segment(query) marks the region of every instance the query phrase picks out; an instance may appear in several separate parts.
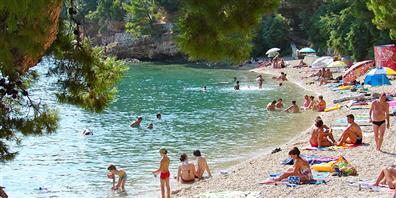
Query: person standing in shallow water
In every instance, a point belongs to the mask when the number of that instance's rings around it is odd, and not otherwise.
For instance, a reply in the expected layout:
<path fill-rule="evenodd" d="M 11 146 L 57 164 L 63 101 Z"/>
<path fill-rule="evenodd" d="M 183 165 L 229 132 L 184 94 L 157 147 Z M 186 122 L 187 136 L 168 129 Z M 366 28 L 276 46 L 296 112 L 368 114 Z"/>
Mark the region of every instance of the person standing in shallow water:
<path fill-rule="evenodd" d="M 263 75 L 258 75 L 256 79 L 256 80 L 258 84 L 259 89 L 262 89 L 262 87 L 264 80 L 262 76 Z"/>
<path fill-rule="evenodd" d="M 372 104 L 369 113 L 369 119 L 373 124 L 374 135 L 376 144 L 376 150 L 380 151 L 382 146 L 385 129 L 385 124 L 387 129 L 391 128 L 390 127 L 389 114 L 389 105 L 386 101 L 386 96 L 384 92 L 377 101 L 376 99 Z"/>
<path fill-rule="evenodd" d="M 234 86 L 234 90 L 240 90 L 240 86 L 239 81 L 236 81 L 236 85 Z"/>
<path fill-rule="evenodd" d="M 166 189 L 167 198 L 170 198 L 170 192 L 169 179 L 170 175 L 169 168 L 170 160 L 168 156 L 167 155 L 167 150 L 163 148 L 159 151 L 162 158 L 160 162 L 160 167 L 156 170 L 151 173 L 156 174 L 160 174 L 160 180 L 161 192 L 162 198 L 165 198 L 165 187 Z"/>

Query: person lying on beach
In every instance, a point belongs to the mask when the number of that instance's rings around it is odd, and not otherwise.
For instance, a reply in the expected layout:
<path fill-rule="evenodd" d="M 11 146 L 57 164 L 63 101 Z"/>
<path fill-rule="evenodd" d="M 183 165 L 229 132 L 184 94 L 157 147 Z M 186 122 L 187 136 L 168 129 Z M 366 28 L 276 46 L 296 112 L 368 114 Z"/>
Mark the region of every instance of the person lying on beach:
<path fill-rule="evenodd" d="M 333 141 L 333 142 L 328 139 L 329 137 L 332 141 L 334 138 L 331 130 L 325 130 L 323 127 L 323 122 L 321 119 L 317 119 L 315 125 L 316 126 L 312 129 L 311 136 L 309 142 L 312 147 L 326 147 L 333 146 L 335 142 L 336 141 Z"/>
<path fill-rule="evenodd" d="M 117 170 L 116 166 L 114 165 L 109 165 L 108 169 L 110 172 L 108 173 L 108 177 L 112 179 L 113 179 L 113 183 L 112 190 L 118 190 L 120 187 L 120 189 L 123 193 L 125 190 L 125 184 L 127 177 L 127 175 L 125 171 L 120 169 L 121 170 Z M 119 178 L 118 179 L 117 185 L 115 185 L 115 175 L 118 175 Z"/>
<path fill-rule="evenodd" d="M 363 136 L 362 135 L 362 131 L 359 125 L 354 122 L 354 115 L 350 114 L 348 115 L 347 116 L 347 121 L 349 124 L 349 126 L 345 129 L 340 138 L 340 140 L 337 146 L 341 146 L 346 143 L 351 144 L 361 144 Z"/>
<path fill-rule="evenodd" d="M 306 110 L 310 109 L 309 108 L 310 102 L 311 102 L 309 97 L 310 96 L 306 95 L 304 97 L 303 109 Z"/>
<path fill-rule="evenodd" d="M 140 115 L 137 119 L 136 121 L 135 119 L 135 121 L 131 123 L 130 127 L 140 127 L 140 125 L 142 121 L 142 117 Z"/>
<path fill-rule="evenodd" d="M 299 113 L 299 108 L 297 104 L 296 105 L 296 101 L 292 101 L 292 105 L 286 109 L 285 108 L 285 112 L 292 113 Z"/>
<path fill-rule="evenodd" d="M 378 176 L 376 182 L 372 185 L 377 186 L 379 186 L 379 184 L 388 185 L 389 188 L 391 189 L 395 189 L 396 187 L 396 167 L 392 166 L 388 167 L 383 168 Z"/>
<path fill-rule="evenodd" d="M 206 158 L 204 158 L 201 154 L 200 150 L 195 150 L 193 153 L 193 154 L 197 159 L 197 164 L 196 177 L 200 179 L 202 178 L 205 171 L 207 172 L 209 177 L 211 177 L 212 176 L 208 165 L 207 162 Z"/>
<path fill-rule="evenodd" d="M 152 172 L 154 174 L 160 174 L 160 180 L 161 192 L 162 198 L 165 198 L 165 187 L 166 189 L 167 198 L 170 198 L 170 192 L 169 179 L 170 175 L 169 168 L 170 160 L 168 156 L 167 155 L 167 150 L 163 148 L 159 151 L 162 158 L 160 162 L 160 168 Z"/>
<path fill-rule="evenodd" d="M 275 111 L 276 105 L 276 101 L 275 100 L 273 101 L 267 105 L 266 109 L 269 111 Z"/>
<path fill-rule="evenodd" d="M 288 76 L 283 72 L 282 71 L 279 77 L 272 77 L 273 80 L 281 81 L 285 81 L 289 80 L 285 77 Z"/>
<path fill-rule="evenodd" d="M 389 105 L 386 101 L 386 95 L 384 92 L 377 101 L 376 99 L 372 104 L 370 108 L 369 115 L 369 119 L 373 124 L 374 135 L 376 144 L 376 150 L 380 151 L 383 141 L 384 133 L 386 128 L 390 129 Z"/>
<path fill-rule="evenodd" d="M 236 85 L 234 86 L 234 90 L 240 90 L 240 84 L 239 83 L 241 82 L 237 81 L 236 80 Z"/>
<path fill-rule="evenodd" d="M 315 109 L 318 109 L 319 112 L 323 112 L 326 108 L 326 103 L 324 99 L 323 100 L 323 96 L 319 96 L 319 98 L 318 96 L 319 100 L 317 104 L 317 108 Z"/>
<path fill-rule="evenodd" d="M 283 101 L 280 97 L 275 105 L 277 107 L 275 108 L 282 109 L 283 107 Z"/>
<path fill-rule="evenodd" d="M 177 175 L 177 181 L 183 183 L 191 183 L 195 181 L 196 172 L 194 164 L 188 162 L 188 158 L 186 154 L 184 152 L 180 157 L 181 164 L 179 165 Z"/>
<path fill-rule="evenodd" d="M 300 152 L 298 148 L 294 147 L 293 149 L 289 151 L 289 156 L 294 160 L 294 164 L 292 168 L 289 169 L 284 173 L 277 178 L 274 179 L 274 181 L 281 181 L 284 179 L 286 179 L 291 176 L 296 176 L 300 177 L 300 181 L 304 183 L 306 183 L 310 182 L 313 178 L 309 163 L 304 159 L 300 157 Z"/>
<path fill-rule="evenodd" d="M 316 77 L 314 76 L 321 77 L 322 76 L 324 68 L 321 70 L 317 71 L 317 72 L 310 75 L 307 77 Z"/>
<path fill-rule="evenodd" d="M 301 60 L 298 65 L 293 66 L 293 68 L 297 68 L 308 67 L 308 65 L 307 65 L 302 61 L 304 60 Z"/>

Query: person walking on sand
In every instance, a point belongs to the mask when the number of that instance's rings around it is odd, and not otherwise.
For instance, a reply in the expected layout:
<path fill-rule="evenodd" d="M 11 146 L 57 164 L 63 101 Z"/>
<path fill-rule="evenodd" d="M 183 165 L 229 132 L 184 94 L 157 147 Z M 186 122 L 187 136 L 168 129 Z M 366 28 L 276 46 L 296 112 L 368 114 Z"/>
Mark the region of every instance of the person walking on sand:
<path fill-rule="evenodd" d="M 386 128 L 390 129 L 389 112 L 389 105 L 386 101 L 386 95 L 384 92 L 377 101 L 376 99 L 372 104 L 369 113 L 369 119 L 373 124 L 374 135 L 376 144 L 376 150 L 380 151 L 382 146 L 385 129 L 385 125 L 386 123 Z"/>
<path fill-rule="evenodd" d="M 273 101 L 266 106 L 266 109 L 269 111 L 275 111 L 276 105 L 276 101 L 275 100 Z"/>
<path fill-rule="evenodd" d="M 395 189 L 396 187 L 396 167 L 392 166 L 389 167 L 387 167 L 383 168 L 378 176 L 376 182 L 372 185 L 377 186 L 379 186 L 379 184 L 389 185 L 387 186 L 391 189 Z"/>
<path fill-rule="evenodd" d="M 262 89 L 262 87 L 264 80 L 262 76 L 263 75 L 258 75 L 256 79 L 256 80 L 258 84 L 259 89 Z"/>
<path fill-rule="evenodd" d="M 350 115 L 347 115 L 347 121 L 349 124 L 349 126 L 345 129 L 340 138 L 340 142 L 336 145 L 339 146 L 341 146 L 346 143 L 351 144 L 361 144 L 363 136 L 362 135 L 362 131 L 359 125 L 354 122 L 354 117 L 352 114 L 348 114 Z"/>
<path fill-rule="evenodd" d="M 167 150 L 163 148 L 159 151 L 162 158 L 160 162 L 160 168 L 152 172 L 154 174 L 160 174 L 160 180 L 161 192 L 162 198 L 165 198 L 165 187 L 166 189 L 167 198 L 170 198 L 170 192 L 169 179 L 170 175 L 169 168 L 170 160 L 168 156 L 167 155 Z"/>
<path fill-rule="evenodd" d="M 292 101 L 292 105 L 286 109 L 285 108 L 285 112 L 292 113 L 299 113 L 299 108 L 297 104 L 296 105 L 296 101 Z"/>
<path fill-rule="evenodd" d="M 277 107 L 275 108 L 282 109 L 284 107 L 283 102 L 283 101 L 280 97 L 275 105 Z"/>
<path fill-rule="evenodd" d="M 196 178 L 197 176 L 200 180 L 202 178 L 205 171 L 207 172 L 209 177 L 211 177 L 212 176 L 208 165 L 207 162 L 206 158 L 202 157 L 201 154 L 200 150 L 195 150 L 193 153 L 193 154 L 197 159 L 197 163 Z"/>
<path fill-rule="evenodd" d="M 195 181 L 196 173 L 195 167 L 193 163 L 190 163 L 189 164 L 187 155 L 184 152 L 180 157 L 181 164 L 179 165 L 178 170 L 177 177 L 177 181 L 183 183 L 192 183 Z"/>

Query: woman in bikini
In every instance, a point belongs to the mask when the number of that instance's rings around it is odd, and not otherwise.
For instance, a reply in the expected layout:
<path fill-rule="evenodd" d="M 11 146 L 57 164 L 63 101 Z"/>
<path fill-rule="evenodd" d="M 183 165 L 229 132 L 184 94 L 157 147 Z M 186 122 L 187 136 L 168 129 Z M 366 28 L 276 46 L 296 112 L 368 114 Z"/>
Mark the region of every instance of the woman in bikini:
<path fill-rule="evenodd" d="M 305 95 L 304 98 L 303 109 L 306 110 L 308 109 L 311 101 L 310 100 L 309 96 L 307 95 Z"/>
<path fill-rule="evenodd" d="M 294 147 L 293 149 L 289 151 L 289 153 L 290 157 L 294 160 L 294 164 L 292 168 L 288 169 L 287 171 L 277 178 L 273 179 L 276 181 L 280 181 L 289 177 L 290 176 L 296 176 L 300 177 L 300 181 L 304 183 L 308 183 L 309 182 L 313 179 L 311 170 L 308 162 L 304 159 L 300 157 L 300 152 L 298 148 Z"/>
<path fill-rule="evenodd" d="M 188 158 L 186 154 L 184 152 L 180 157 L 181 164 L 179 165 L 178 170 L 177 177 L 177 181 L 183 183 L 191 183 L 195 181 L 195 178 L 197 174 L 196 171 L 194 164 L 188 162 Z"/>

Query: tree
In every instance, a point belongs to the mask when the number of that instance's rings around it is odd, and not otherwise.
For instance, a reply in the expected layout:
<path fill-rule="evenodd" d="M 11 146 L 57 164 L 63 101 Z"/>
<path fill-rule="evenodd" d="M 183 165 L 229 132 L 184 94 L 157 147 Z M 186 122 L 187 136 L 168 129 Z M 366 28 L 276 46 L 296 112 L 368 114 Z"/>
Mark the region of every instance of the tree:
<path fill-rule="evenodd" d="M 188 54 L 190 59 L 203 59 L 211 61 L 226 61 L 236 63 L 242 62 L 249 57 L 252 47 L 251 42 L 260 23 L 262 18 L 266 14 L 271 13 L 279 4 L 279 0 L 248 0 L 244 1 L 234 0 L 219 0 L 215 1 L 207 0 L 198 1 L 194 0 L 183 0 L 182 7 L 178 24 L 179 33 L 178 38 L 178 43 L 182 51 Z"/>
<path fill-rule="evenodd" d="M 154 35 L 158 32 L 154 25 L 158 22 L 162 15 L 161 15 L 159 7 L 156 4 L 154 0 L 136 0 L 131 2 L 128 4 L 124 4 L 124 7 L 127 13 L 126 20 L 126 30 L 136 37 L 140 37 L 143 35 Z"/>
<path fill-rule="evenodd" d="M 287 19 L 280 14 L 276 14 L 276 15 L 264 17 L 261 27 L 254 41 L 255 46 L 253 52 L 254 56 L 265 56 L 265 52 L 269 49 L 275 47 L 279 47 L 282 54 L 290 54 L 290 43 L 289 34 L 290 28 L 289 28 Z"/>
<path fill-rule="evenodd" d="M 376 24 L 379 29 L 383 30 L 385 29 L 389 29 L 391 38 L 396 40 L 396 1 L 392 0 L 369 0 L 367 3 L 368 8 L 373 12 L 375 17 L 372 20 L 373 23 Z"/>
<path fill-rule="evenodd" d="M 9 144 L 19 143 L 24 135 L 41 135 L 56 132 L 58 120 L 57 112 L 31 97 L 29 86 L 37 76 L 30 69 L 38 64 L 46 54 L 55 58 L 55 63 L 51 70 L 50 74 L 58 78 L 58 91 L 57 96 L 60 102 L 66 102 L 78 105 L 91 111 L 101 111 L 109 102 L 115 93 L 114 84 L 122 75 L 126 68 L 122 63 L 111 58 L 104 57 L 100 49 L 92 48 L 80 32 L 81 22 L 75 19 L 77 13 L 75 7 L 72 5 L 62 13 L 68 13 L 69 20 L 60 17 L 63 0 L 22 0 L 18 1 L 0 1 L 0 8 L 0 142 L 0 161 L 12 160 L 16 156 L 16 152 L 9 148 Z"/>

